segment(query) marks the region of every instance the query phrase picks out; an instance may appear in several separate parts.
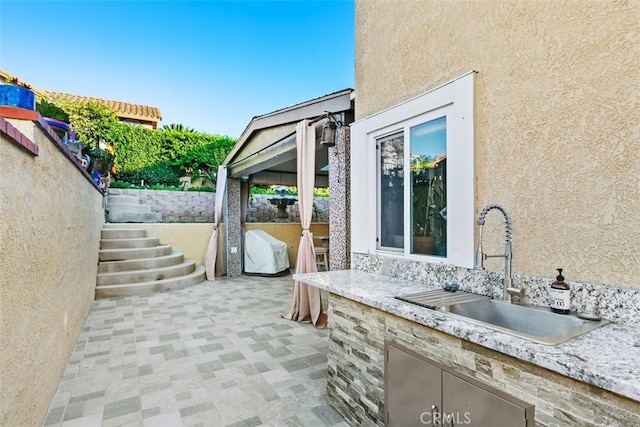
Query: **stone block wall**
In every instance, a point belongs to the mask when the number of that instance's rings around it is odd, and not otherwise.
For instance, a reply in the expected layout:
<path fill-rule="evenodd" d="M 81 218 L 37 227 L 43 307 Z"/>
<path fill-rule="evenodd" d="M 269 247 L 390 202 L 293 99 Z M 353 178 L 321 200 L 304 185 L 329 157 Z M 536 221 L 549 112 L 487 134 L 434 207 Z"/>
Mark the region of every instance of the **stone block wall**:
<path fill-rule="evenodd" d="M 365 426 L 384 426 L 384 359 L 385 315 L 369 307 L 332 294 L 329 294 L 328 314 L 330 335 L 328 358 L 327 396 L 330 405 L 338 411 L 350 425 Z"/>
<path fill-rule="evenodd" d="M 130 195 L 138 197 L 141 204 L 151 205 L 153 211 L 162 213 L 162 223 L 214 223 L 215 205 L 215 193 L 205 192 L 125 189 L 109 188 L 109 195 Z M 268 201 L 273 195 L 252 195 L 247 211 L 247 222 L 270 222 L 274 220 L 277 212 L 277 207 Z M 329 222 L 329 198 L 315 197 L 314 202 L 314 208 L 312 222 Z M 292 222 L 300 222 L 299 206 L 297 202 L 286 209 Z"/>
<path fill-rule="evenodd" d="M 138 197 L 140 204 L 151 205 L 153 211 L 162 213 L 162 222 L 167 223 L 210 223 L 214 222 L 215 205 L 215 193 L 206 192 L 184 191 L 146 190 L 109 188 L 109 195 L 129 195 Z"/>
<path fill-rule="evenodd" d="M 251 195 L 247 211 L 247 217 L 246 222 L 270 222 L 275 219 L 277 211 L 277 207 L 268 200 L 275 196 L 269 195 Z M 312 222 L 329 222 L 329 198 L 314 197 L 314 206 L 312 218 Z M 299 204 L 297 203 L 287 207 L 287 211 L 292 222 L 300 222 Z"/>
<path fill-rule="evenodd" d="M 474 378 L 508 394 L 535 405 L 536 426 L 625 426 L 640 425 L 640 403 L 634 401 L 477 345 L 342 297 L 329 294 L 329 317 L 330 341 L 328 359 L 328 381 L 327 390 L 329 403 L 352 425 L 365 426 L 384 426 L 384 401 L 384 340 L 391 340 L 445 366 Z"/>

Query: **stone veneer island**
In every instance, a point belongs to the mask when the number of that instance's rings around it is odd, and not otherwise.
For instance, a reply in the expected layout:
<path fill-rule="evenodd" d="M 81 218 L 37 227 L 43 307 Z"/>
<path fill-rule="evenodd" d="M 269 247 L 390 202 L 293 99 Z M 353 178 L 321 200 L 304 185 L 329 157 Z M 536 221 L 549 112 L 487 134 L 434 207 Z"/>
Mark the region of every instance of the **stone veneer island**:
<path fill-rule="evenodd" d="M 535 424 L 542 426 L 639 426 L 640 421 L 640 329 L 637 325 L 610 324 L 555 346 L 544 345 L 490 329 L 449 315 L 396 300 L 394 296 L 440 288 L 441 284 L 428 284 L 353 270 L 297 274 L 293 278 L 329 292 L 329 307 L 328 400 L 352 426 L 385 426 L 385 341 L 400 345 L 445 367 L 535 406 Z"/>

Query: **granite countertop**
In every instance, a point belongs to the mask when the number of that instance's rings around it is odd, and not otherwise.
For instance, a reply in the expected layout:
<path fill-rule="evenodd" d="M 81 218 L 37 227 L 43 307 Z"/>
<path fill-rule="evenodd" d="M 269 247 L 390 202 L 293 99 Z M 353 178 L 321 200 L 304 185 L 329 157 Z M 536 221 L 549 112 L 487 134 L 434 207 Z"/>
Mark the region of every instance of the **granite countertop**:
<path fill-rule="evenodd" d="M 640 402 L 640 327 L 612 323 L 554 346 L 539 344 L 519 337 L 494 330 L 439 311 L 430 310 L 419 306 L 393 299 L 397 296 L 441 288 L 443 284 L 428 284 L 353 270 L 345 270 L 316 273 L 294 274 L 293 278 L 327 291 L 418 323 L 431 328 L 567 376 Z"/>

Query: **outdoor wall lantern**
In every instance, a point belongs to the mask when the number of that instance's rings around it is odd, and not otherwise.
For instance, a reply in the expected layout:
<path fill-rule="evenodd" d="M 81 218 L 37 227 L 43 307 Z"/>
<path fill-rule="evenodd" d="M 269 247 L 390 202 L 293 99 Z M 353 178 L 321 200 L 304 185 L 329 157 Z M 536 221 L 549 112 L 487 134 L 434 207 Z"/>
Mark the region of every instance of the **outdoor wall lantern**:
<path fill-rule="evenodd" d="M 336 137 L 337 123 L 331 114 L 327 114 L 327 121 L 323 125 L 322 130 L 322 134 L 320 142 L 321 146 L 329 148 L 330 147 L 334 147 L 336 144 Z"/>
<path fill-rule="evenodd" d="M 322 127 L 322 132 L 320 140 L 320 146 L 328 148 L 336 146 L 336 136 L 338 127 L 342 127 L 342 122 L 336 119 L 333 113 L 326 111 L 324 115 L 320 116 L 313 120 L 309 123 L 310 125 L 317 121 L 321 119 L 326 119 L 326 120 Z"/>

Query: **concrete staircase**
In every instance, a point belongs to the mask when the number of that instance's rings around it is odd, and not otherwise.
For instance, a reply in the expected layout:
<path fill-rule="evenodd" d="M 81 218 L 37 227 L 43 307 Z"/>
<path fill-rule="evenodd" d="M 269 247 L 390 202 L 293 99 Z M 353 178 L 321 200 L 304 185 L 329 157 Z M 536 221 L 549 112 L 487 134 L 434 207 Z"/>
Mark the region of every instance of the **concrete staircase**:
<path fill-rule="evenodd" d="M 125 296 L 181 289 L 191 285 L 203 282 L 205 278 L 205 270 L 203 266 L 196 265 L 193 260 L 185 260 L 182 253 L 173 251 L 171 245 L 160 245 L 158 237 L 146 237 L 146 229 L 128 228 L 118 228 L 116 224 L 102 228 L 101 235 L 96 292 L 96 299 L 103 298 Z"/>
<path fill-rule="evenodd" d="M 113 223 L 154 223 L 161 222 L 163 215 L 159 212 L 152 212 L 152 205 L 141 204 L 138 197 L 129 195 L 107 195 L 107 221 Z"/>

